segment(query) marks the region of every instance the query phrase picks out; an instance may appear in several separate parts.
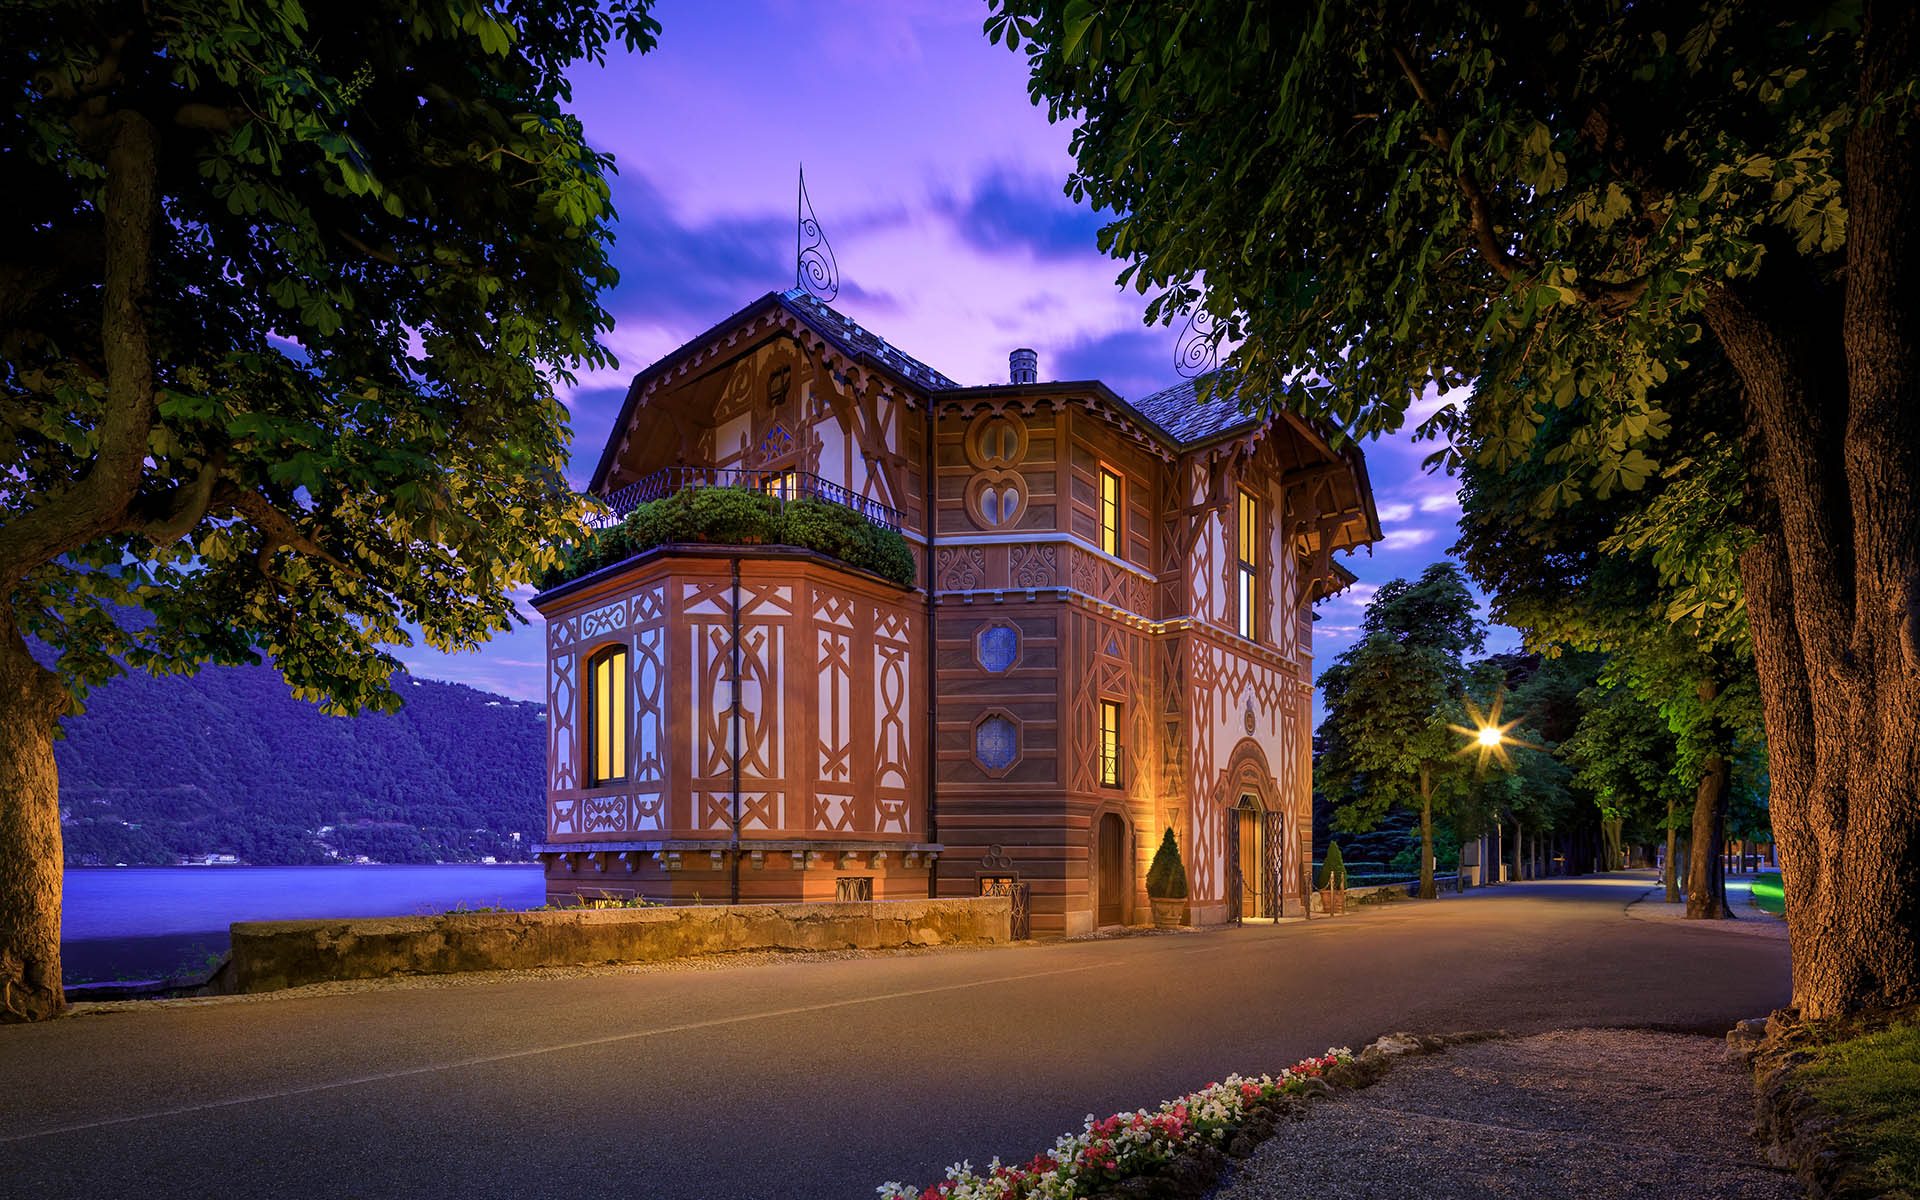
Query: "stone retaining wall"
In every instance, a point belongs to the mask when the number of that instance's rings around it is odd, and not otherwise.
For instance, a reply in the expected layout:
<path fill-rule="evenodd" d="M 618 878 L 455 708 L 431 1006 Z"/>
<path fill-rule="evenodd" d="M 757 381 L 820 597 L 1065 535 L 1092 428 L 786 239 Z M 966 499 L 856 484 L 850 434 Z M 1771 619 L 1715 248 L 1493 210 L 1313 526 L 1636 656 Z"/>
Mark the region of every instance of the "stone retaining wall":
<path fill-rule="evenodd" d="M 444 914 L 437 916 L 234 923 L 226 990 L 251 994 L 331 980 L 371 979 L 402 975 L 642 962 L 735 951 L 875 949 L 1010 941 L 1011 902 L 1004 897 L 958 899 Z"/>

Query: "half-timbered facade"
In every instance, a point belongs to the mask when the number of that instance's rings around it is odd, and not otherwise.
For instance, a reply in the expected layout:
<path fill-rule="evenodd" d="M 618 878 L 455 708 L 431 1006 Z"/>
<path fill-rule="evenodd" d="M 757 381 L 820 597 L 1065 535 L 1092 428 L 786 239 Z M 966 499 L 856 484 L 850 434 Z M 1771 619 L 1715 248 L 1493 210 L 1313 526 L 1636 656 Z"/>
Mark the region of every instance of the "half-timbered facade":
<path fill-rule="evenodd" d="M 1311 605 L 1352 580 L 1331 558 L 1380 536 L 1359 450 L 1336 450 L 1308 423 L 1184 385 L 1129 403 L 1097 381 L 1041 382 L 1033 351 L 1014 351 L 1009 384 L 964 388 L 800 291 L 765 296 L 637 376 L 590 485 L 618 513 L 681 487 L 735 484 L 838 502 L 902 533 L 919 560 L 917 585 L 906 589 L 790 546 L 663 546 L 538 596 L 548 640 L 549 810 L 544 856 L 552 895 L 763 900 L 972 895 L 1017 881 L 1029 885 L 1036 934 L 1146 921 L 1145 868 L 1167 827 L 1181 842 L 1196 921 L 1279 914 L 1299 905 L 1310 848 Z"/>

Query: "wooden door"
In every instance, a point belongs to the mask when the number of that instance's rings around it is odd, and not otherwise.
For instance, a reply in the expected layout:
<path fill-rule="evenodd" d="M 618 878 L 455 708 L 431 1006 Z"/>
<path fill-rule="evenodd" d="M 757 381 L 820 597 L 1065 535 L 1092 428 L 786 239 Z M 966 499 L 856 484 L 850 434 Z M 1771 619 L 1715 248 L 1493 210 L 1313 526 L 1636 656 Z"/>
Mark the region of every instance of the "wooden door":
<path fill-rule="evenodd" d="M 1117 925 L 1124 923 L 1124 890 L 1130 882 L 1126 868 L 1124 823 L 1118 815 L 1110 813 L 1101 818 L 1099 831 L 1097 926 Z"/>

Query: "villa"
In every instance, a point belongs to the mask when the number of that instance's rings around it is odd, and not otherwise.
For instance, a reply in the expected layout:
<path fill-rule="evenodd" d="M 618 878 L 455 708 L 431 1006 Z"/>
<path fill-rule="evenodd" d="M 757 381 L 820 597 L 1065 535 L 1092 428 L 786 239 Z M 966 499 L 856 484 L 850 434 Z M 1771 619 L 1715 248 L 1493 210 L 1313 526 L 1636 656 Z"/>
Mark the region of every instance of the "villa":
<path fill-rule="evenodd" d="M 542 592 L 533 603 L 547 620 L 548 825 L 540 853 L 551 897 L 765 902 L 981 895 L 1025 883 L 1037 936 L 1147 922 L 1146 866 L 1168 828 L 1182 848 L 1196 924 L 1297 911 L 1311 839 L 1312 606 L 1354 580 L 1332 557 L 1381 537 L 1363 457 L 1351 443 L 1336 450 L 1313 424 L 1223 395 L 1203 403 L 1192 382 L 1129 402 L 1098 381 L 1042 381 L 1034 350 L 1013 350 L 1009 383 L 963 387 L 800 290 L 766 295 L 636 375 L 589 485 L 615 517 L 690 488 L 743 487 L 787 501 L 826 501 L 900 535 L 913 552 L 912 586 L 794 545 L 665 543 Z"/>

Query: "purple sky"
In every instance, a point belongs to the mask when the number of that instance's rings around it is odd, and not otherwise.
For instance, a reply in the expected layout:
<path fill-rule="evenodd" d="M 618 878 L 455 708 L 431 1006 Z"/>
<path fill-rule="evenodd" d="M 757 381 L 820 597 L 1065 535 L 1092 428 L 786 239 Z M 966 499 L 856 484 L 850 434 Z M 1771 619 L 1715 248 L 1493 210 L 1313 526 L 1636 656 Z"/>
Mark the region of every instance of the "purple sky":
<path fill-rule="evenodd" d="M 809 195 L 838 261 L 842 282 L 836 308 L 963 384 L 1004 382 L 1010 348 L 1035 346 L 1043 379 L 1099 378 L 1130 399 L 1179 381 L 1173 370 L 1176 330 L 1142 325 L 1145 297 L 1113 286 L 1121 265 L 1095 249 L 1101 216 L 1065 197 L 1069 132 L 1027 101 L 1025 58 L 988 43 L 981 30 L 985 7 L 945 0 L 768 0 L 725 4 L 662 0 L 654 11 L 664 28 L 657 51 L 575 71 L 577 110 L 593 143 L 617 156 L 613 195 L 621 217 L 614 254 L 623 282 L 602 299 L 617 321 L 609 340 L 621 366 L 589 377 L 564 397 L 573 414 L 573 483 L 584 486 L 632 375 L 755 297 L 793 284 L 795 170 L 805 161 Z M 1419 470 L 1426 450 L 1404 434 L 1364 444 L 1386 541 L 1343 561 L 1362 583 L 1318 609 L 1316 672 L 1348 644 L 1372 588 L 1445 556 L 1458 514 L 1454 482 Z M 420 644 L 398 655 L 421 676 L 459 681 L 517 698 L 544 700 L 540 618 L 523 602 L 529 624 L 473 653 L 446 656 Z M 1511 648 L 1512 631 L 1501 630 L 1497 648 Z"/>

